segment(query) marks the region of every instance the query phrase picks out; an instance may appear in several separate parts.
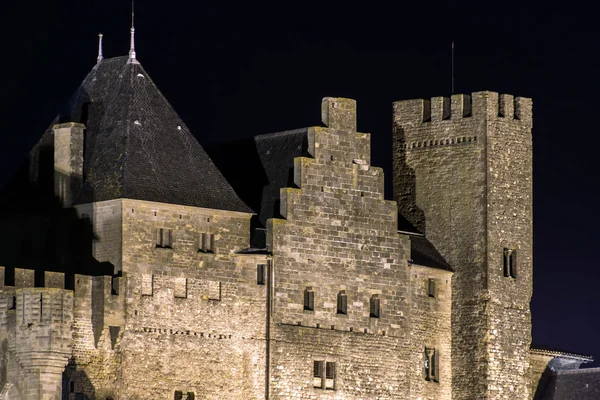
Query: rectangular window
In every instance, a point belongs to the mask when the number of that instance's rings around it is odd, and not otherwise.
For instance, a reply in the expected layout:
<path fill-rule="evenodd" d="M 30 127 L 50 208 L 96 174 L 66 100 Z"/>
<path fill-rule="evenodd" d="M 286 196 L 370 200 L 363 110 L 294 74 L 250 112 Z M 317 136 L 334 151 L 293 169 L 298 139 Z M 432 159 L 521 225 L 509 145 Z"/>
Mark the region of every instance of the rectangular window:
<path fill-rule="evenodd" d="M 510 277 L 512 278 L 516 278 L 517 276 L 517 252 L 516 250 L 512 250 L 510 257 L 509 263 L 510 265 Z"/>
<path fill-rule="evenodd" d="M 195 400 L 195 393 L 193 392 L 188 392 L 187 395 L 187 400 Z"/>
<path fill-rule="evenodd" d="M 431 297 L 435 298 L 436 296 L 436 284 L 435 279 L 431 278 L 429 278 L 428 281 L 428 296 Z"/>
<path fill-rule="evenodd" d="M 323 388 L 323 378 L 324 378 L 323 374 L 324 361 L 314 361 L 313 364 L 313 386 L 316 388 Z"/>
<path fill-rule="evenodd" d="M 313 370 L 313 377 L 317 378 L 321 378 L 322 377 L 323 369 L 323 361 L 314 361 Z"/>
<path fill-rule="evenodd" d="M 113 275 L 111 278 L 111 295 L 118 295 L 119 293 L 119 280 L 120 280 L 118 275 Z"/>
<path fill-rule="evenodd" d="M 314 292 L 311 287 L 307 287 L 304 292 L 304 310 L 307 311 L 314 311 Z"/>
<path fill-rule="evenodd" d="M 335 388 L 336 368 L 336 363 L 334 362 L 326 362 L 326 378 L 325 389 L 332 390 L 336 389 Z"/>
<path fill-rule="evenodd" d="M 159 248 L 171 248 L 172 246 L 172 230 L 164 228 L 158 228 L 156 232 L 156 247 Z"/>
<path fill-rule="evenodd" d="M 175 391 L 174 396 L 174 400 L 181 400 L 183 399 L 183 395 L 182 391 Z"/>
<path fill-rule="evenodd" d="M 338 293 L 337 302 L 337 314 L 346 315 L 347 313 L 347 296 L 344 289 Z"/>
<path fill-rule="evenodd" d="M 373 318 L 380 318 L 380 301 L 379 297 L 375 293 L 370 299 L 370 317 Z"/>
<path fill-rule="evenodd" d="M 213 234 L 205 233 L 201 233 L 199 237 L 199 251 L 201 252 L 210 253 L 214 253 L 215 249 L 215 235 Z"/>
<path fill-rule="evenodd" d="M 258 264 L 257 267 L 257 285 L 265 285 L 265 277 L 266 265 L 264 264 Z"/>
<path fill-rule="evenodd" d="M 439 351 L 434 348 L 425 348 L 424 361 L 424 376 L 425 380 L 430 381 L 439 382 Z"/>
<path fill-rule="evenodd" d="M 504 248 L 503 255 L 503 273 L 505 277 L 517 278 L 517 250 L 513 249 Z"/>

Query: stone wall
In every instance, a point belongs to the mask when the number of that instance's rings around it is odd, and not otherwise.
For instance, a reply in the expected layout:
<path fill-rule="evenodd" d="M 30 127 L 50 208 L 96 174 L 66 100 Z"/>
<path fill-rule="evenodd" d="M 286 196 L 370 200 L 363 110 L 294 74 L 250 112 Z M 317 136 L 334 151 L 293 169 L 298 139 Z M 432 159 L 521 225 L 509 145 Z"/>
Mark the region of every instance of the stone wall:
<path fill-rule="evenodd" d="M 397 205 L 383 198 L 383 171 L 370 165 L 370 135 L 356 132 L 355 102 L 351 100 L 326 98 L 323 102 L 323 121 L 328 128 L 309 128 L 309 151 L 313 158 L 296 158 L 294 175 L 297 188 L 281 189 L 281 213 L 286 219 L 273 219 L 268 222 L 268 247 L 272 250 L 274 283 L 270 398 L 410 398 L 411 382 L 424 380 L 422 372 L 423 359 L 417 360 L 416 353 L 424 354 L 426 330 L 419 332 L 419 338 L 411 338 L 411 294 L 408 262 L 410 248 L 408 238 L 397 233 Z M 331 390 L 324 389 L 314 377 L 314 361 L 334 362 L 336 368 Z M 423 312 L 422 319 L 433 325 L 435 316 L 447 313 L 446 322 L 441 321 L 442 331 L 449 328 L 449 307 L 431 308 L 418 306 L 417 311 Z M 442 385 L 431 382 L 431 387 L 449 385 L 450 375 L 447 368 L 449 352 L 445 351 Z M 347 309 L 345 313 L 338 312 L 338 296 L 342 293 L 347 297 Z M 305 292 L 313 292 L 314 309 L 306 309 Z M 380 304 L 380 316 L 372 315 L 371 302 L 373 297 Z M 426 392 L 425 385 L 415 384 L 415 393 Z M 439 343 L 448 349 L 449 335 L 445 335 L 446 343 Z M 441 291 L 448 298 L 450 287 Z M 440 391 L 431 388 L 431 396 Z"/>
<path fill-rule="evenodd" d="M 416 226 L 421 229 L 456 271 L 453 280 L 452 352 L 454 399 L 476 399 L 527 398 L 529 394 L 527 381 L 528 353 L 531 336 L 529 305 L 531 292 L 531 100 L 481 91 L 470 96 L 454 95 L 451 99 L 438 97 L 430 100 L 413 100 L 394 103 L 394 196 L 402 213 Z M 515 250 L 518 255 L 517 278 L 505 277 L 503 271 L 504 248 Z"/>
<path fill-rule="evenodd" d="M 410 393 L 410 399 L 450 400 L 452 396 L 451 324 L 452 286 L 452 272 L 411 264 L 410 269 L 410 328 L 412 341 L 410 359 L 410 374 L 411 378 Z M 438 371 L 440 375 L 428 380 L 422 378 L 427 374 L 423 367 L 426 357 L 426 349 L 435 349 L 439 362 Z M 433 287 L 429 288 L 431 279 Z"/>
<path fill-rule="evenodd" d="M 249 246 L 249 214 L 205 209 L 123 199 L 123 273 L 125 280 L 125 319 L 117 345 L 122 355 L 121 386 L 120 398 L 173 398 L 175 391 L 195 392 L 199 398 L 263 399 L 265 390 L 266 326 L 267 286 L 257 284 L 257 264 L 267 264 L 265 255 L 238 254 Z M 170 232 L 170 237 L 160 247 L 157 242 L 158 229 Z M 201 244 L 204 233 L 205 245 Z"/>

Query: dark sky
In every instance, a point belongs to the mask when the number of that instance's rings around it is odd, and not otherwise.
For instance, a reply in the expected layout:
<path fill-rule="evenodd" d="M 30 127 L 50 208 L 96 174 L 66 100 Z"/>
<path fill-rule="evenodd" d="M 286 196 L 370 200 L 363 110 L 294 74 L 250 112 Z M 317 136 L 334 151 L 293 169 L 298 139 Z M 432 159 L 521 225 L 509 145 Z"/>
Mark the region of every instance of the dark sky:
<path fill-rule="evenodd" d="M 597 211 L 598 159 L 598 100 L 597 55 L 600 51 L 599 29 L 591 10 L 578 9 L 574 15 L 562 8 L 531 8 L 506 2 L 482 2 L 485 6 L 470 6 L 449 2 L 409 7 L 403 1 L 384 6 L 351 6 L 349 2 L 323 2 L 315 7 L 306 2 L 282 2 L 266 5 L 256 2 L 206 4 L 202 2 L 137 0 L 136 5 L 136 48 L 139 60 L 202 144 L 320 124 L 320 101 L 323 96 L 353 97 L 358 102 L 358 130 L 372 133 L 373 164 L 385 167 L 388 199 L 391 195 L 391 103 L 397 100 L 450 94 L 450 42 L 456 41 L 456 91 L 460 93 L 489 90 L 534 98 L 534 294 L 532 304 L 534 342 L 600 357 L 598 310 L 600 306 L 600 269 L 594 251 L 600 243 L 600 215 Z M 63 0 L 3 2 L 1 14 L 2 88 L 0 167 L 0 188 L 96 62 L 97 32 L 103 32 L 105 57 L 127 55 L 129 43 L 130 7 L 129 1 Z"/>

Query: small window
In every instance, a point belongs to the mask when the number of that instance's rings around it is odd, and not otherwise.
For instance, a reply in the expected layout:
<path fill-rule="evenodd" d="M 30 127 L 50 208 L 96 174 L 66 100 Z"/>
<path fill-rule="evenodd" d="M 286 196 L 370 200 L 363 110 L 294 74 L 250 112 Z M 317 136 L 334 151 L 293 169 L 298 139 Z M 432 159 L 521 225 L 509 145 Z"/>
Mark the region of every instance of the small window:
<path fill-rule="evenodd" d="M 201 233 L 199 239 L 199 251 L 201 252 L 210 253 L 214 253 L 215 249 L 215 239 L 214 234 L 205 233 Z"/>
<path fill-rule="evenodd" d="M 504 276 L 506 277 L 517 278 L 517 250 L 513 249 L 504 248 L 503 257 L 503 268 Z"/>
<path fill-rule="evenodd" d="M 316 388 L 323 388 L 323 371 L 325 362 L 323 361 L 314 361 L 313 364 L 313 386 Z"/>
<path fill-rule="evenodd" d="M 174 400 L 183 400 L 183 395 L 182 391 L 175 391 L 174 396 Z"/>
<path fill-rule="evenodd" d="M 370 317 L 373 318 L 380 318 L 380 301 L 379 296 L 376 294 L 371 296 L 370 303 Z"/>
<path fill-rule="evenodd" d="M 74 393 L 75 391 L 75 383 L 72 379 L 69 383 L 69 391 L 70 393 Z"/>
<path fill-rule="evenodd" d="M 264 264 L 258 264 L 257 267 L 257 285 L 265 285 L 265 277 L 266 265 Z"/>
<path fill-rule="evenodd" d="M 314 361 L 313 368 L 313 377 L 317 378 L 321 378 L 322 377 L 323 369 L 323 361 Z"/>
<path fill-rule="evenodd" d="M 111 278 L 111 295 L 119 295 L 119 276 L 117 275 L 113 275 Z"/>
<path fill-rule="evenodd" d="M 158 228 L 156 232 L 156 247 L 159 248 L 172 248 L 172 230 L 163 228 Z"/>
<path fill-rule="evenodd" d="M 347 313 L 347 296 L 345 290 L 341 290 L 338 294 L 337 301 L 337 314 L 346 315 Z"/>
<path fill-rule="evenodd" d="M 439 382 L 439 351 L 434 348 L 425 348 L 424 361 L 424 376 L 425 380 L 430 381 Z"/>
<path fill-rule="evenodd" d="M 336 367 L 336 363 L 334 362 L 326 362 L 326 380 L 325 389 L 329 390 L 333 390 L 335 389 Z"/>
<path fill-rule="evenodd" d="M 436 283 L 435 279 L 431 278 L 429 278 L 428 281 L 428 296 L 434 298 L 436 297 Z"/>
<path fill-rule="evenodd" d="M 314 292 L 311 287 L 307 287 L 304 292 L 304 310 L 307 311 L 314 311 Z"/>
<path fill-rule="evenodd" d="M 510 269 L 509 273 L 511 278 L 516 278 L 517 276 L 517 252 L 516 250 L 512 250 L 509 261 Z"/>
<path fill-rule="evenodd" d="M 187 392 L 187 400 L 195 400 L 195 393 L 193 392 Z"/>

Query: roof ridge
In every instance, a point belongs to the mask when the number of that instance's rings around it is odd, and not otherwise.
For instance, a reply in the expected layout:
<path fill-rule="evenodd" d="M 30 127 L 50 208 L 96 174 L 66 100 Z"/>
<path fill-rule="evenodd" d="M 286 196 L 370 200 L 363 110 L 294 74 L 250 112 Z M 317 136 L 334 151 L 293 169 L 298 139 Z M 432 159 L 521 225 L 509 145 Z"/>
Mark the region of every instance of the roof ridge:
<path fill-rule="evenodd" d="M 256 139 L 266 139 L 288 135 L 294 134 L 303 133 L 307 132 L 310 127 L 304 127 L 306 128 L 301 128 L 290 130 L 276 132 L 264 134 L 260 134 L 253 137 Z"/>

